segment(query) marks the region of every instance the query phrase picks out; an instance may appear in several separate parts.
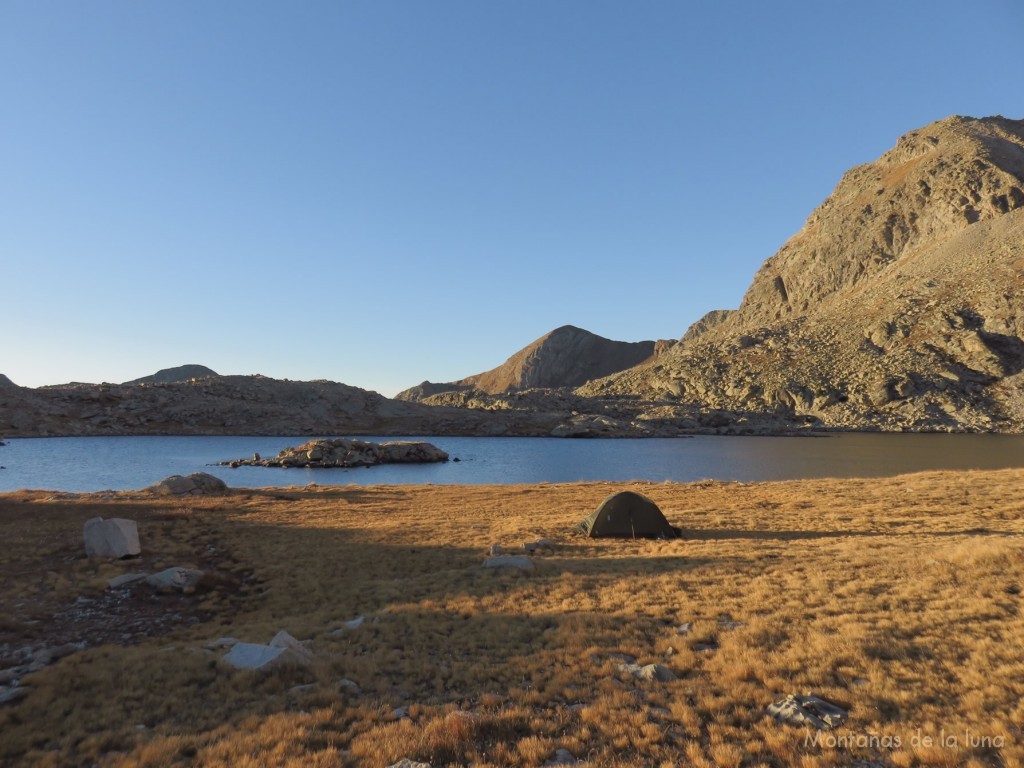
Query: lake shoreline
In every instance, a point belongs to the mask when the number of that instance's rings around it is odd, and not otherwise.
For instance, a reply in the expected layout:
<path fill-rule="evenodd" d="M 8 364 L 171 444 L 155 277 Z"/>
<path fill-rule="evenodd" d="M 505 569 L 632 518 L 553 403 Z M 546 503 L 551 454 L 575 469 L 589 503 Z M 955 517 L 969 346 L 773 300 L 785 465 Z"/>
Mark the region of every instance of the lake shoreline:
<path fill-rule="evenodd" d="M 220 463 L 244 456 L 274 457 L 310 438 L 285 436 L 182 436 L 15 438 L 0 450 L 0 491 L 28 488 L 57 488 L 67 491 L 127 490 L 145 487 L 172 474 L 186 475 L 199 471 L 210 472 L 234 487 L 256 487 L 315 484 L 328 485 L 473 485 L 592 481 L 663 481 L 682 482 L 710 479 L 748 482 L 821 477 L 884 477 L 913 471 L 1024 468 L 1024 436 L 1010 435 L 872 433 L 808 433 L 793 441 L 774 436 L 705 436 L 603 440 L 567 440 L 562 438 L 476 437 L 429 436 L 430 441 L 453 461 L 423 464 L 387 464 L 358 468 L 224 466 Z M 353 437 L 378 443 L 419 437 L 365 434 Z"/>

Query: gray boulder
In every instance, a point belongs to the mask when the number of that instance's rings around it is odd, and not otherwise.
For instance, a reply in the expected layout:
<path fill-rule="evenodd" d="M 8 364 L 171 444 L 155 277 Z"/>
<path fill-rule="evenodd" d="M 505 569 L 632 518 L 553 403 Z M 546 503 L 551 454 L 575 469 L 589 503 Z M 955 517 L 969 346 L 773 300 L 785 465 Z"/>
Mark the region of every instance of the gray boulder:
<path fill-rule="evenodd" d="M 270 647 L 278 648 L 282 648 L 293 652 L 304 660 L 304 663 L 309 663 L 313 661 L 313 653 L 302 643 L 285 631 L 281 629 L 269 643 Z"/>
<path fill-rule="evenodd" d="M 392 441 L 383 443 L 380 446 L 382 457 L 382 463 L 431 463 L 448 461 L 449 457 L 448 453 L 427 442 Z"/>
<path fill-rule="evenodd" d="M 427 763 L 416 762 L 404 757 L 403 759 L 398 762 L 387 767 L 388 768 L 431 768 L 431 765 Z"/>
<path fill-rule="evenodd" d="M 838 726 L 847 719 L 848 713 L 839 707 L 818 697 L 809 694 L 805 696 L 790 695 L 781 701 L 768 706 L 767 713 L 777 720 L 797 725 L 809 725 L 820 730 L 827 730 Z"/>
<path fill-rule="evenodd" d="M 173 567 L 146 577 L 146 582 L 160 592 L 180 591 L 186 594 L 192 594 L 204 576 L 204 571 L 182 567 Z"/>
<path fill-rule="evenodd" d="M 225 482 L 214 476 L 203 472 L 197 472 L 187 476 L 173 475 L 148 487 L 147 490 L 159 495 L 176 496 L 209 495 L 224 493 L 228 488 Z"/>
<path fill-rule="evenodd" d="M 669 682 L 677 679 L 676 675 L 670 670 L 662 665 L 654 663 L 642 666 L 634 663 L 619 664 L 618 670 L 620 673 L 629 675 L 635 679 L 648 682 Z"/>
<path fill-rule="evenodd" d="M 98 516 L 87 521 L 84 526 L 84 543 L 87 557 L 97 557 L 120 558 L 138 556 L 141 552 L 137 527 L 134 521 L 117 518 L 105 520 Z"/>

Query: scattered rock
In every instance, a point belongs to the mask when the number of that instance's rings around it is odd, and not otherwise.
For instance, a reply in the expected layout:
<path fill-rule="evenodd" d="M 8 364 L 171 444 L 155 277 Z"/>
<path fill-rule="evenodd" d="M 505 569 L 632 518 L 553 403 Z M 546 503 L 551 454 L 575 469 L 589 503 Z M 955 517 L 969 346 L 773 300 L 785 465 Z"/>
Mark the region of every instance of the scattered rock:
<path fill-rule="evenodd" d="M 137 525 L 133 520 L 114 518 L 105 520 L 100 516 L 87 521 L 84 526 L 84 543 L 87 557 L 121 558 L 137 556 L 141 553 Z"/>
<path fill-rule="evenodd" d="M 150 574 L 143 572 L 132 572 L 123 574 L 108 580 L 107 584 L 109 589 L 116 589 L 147 578 Z"/>
<path fill-rule="evenodd" d="M 238 644 L 240 641 L 233 637 L 222 637 L 202 645 L 205 650 L 218 650 L 226 648 L 231 648 Z"/>
<path fill-rule="evenodd" d="M 362 693 L 360 686 L 355 682 L 346 678 L 338 681 L 338 687 L 340 691 L 352 695 L 358 695 Z"/>
<path fill-rule="evenodd" d="M 627 663 L 618 665 L 618 671 L 623 674 L 627 674 L 635 679 L 643 681 L 669 682 L 677 679 L 676 675 L 670 670 L 662 665 L 654 663 L 642 666 L 634 663 Z"/>
<path fill-rule="evenodd" d="M 304 659 L 308 663 L 313 661 L 313 653 L 302 643 L 285 631 L 281 629 L 269 643 L 270 647 L 288 649 Z"/>
<path fill-rule="evenodd" d="M 179 591 L 185 594 L 192 594 L 204 576 L 204 571 L 182 567 L 173 567 L 146 577 L 146 583 L 153 587 L 159 592 L 168 592 Z"/>
<path fill-rule="evenodd" d="M 222 660 L 234 669 L 264 671 L 283 666 L 307 666 L 310 658 L 306 655 L 302 655 L 289 648 L 249 643 L 236 643 Z"/>
<path fill-rule="evenodd" d="M 197 472 L 187 476 L 173 475 L 150 486 L 146 490 L 160 495 L 177 496 L 208 495 L 220 494 L 225 492 L 229 489 L 225 482 L 214 476 L 203 472 Z"/>
<path fill-rule="evenodd" d="M 395 720 L 399 720 L 404 719 L 409 717 L 409 706 L 399 706 L 392 710 L 391 714 L 391 718 Z"/>
<path fill-rule="evenodd" d="M 524 555 L 518 556 L 498 556 L 488 558 L 483 564 L 483 568 L 496 569 L 511 569 L 529 571 L 534 569 L 534 565 L 531 558 Z"/>
<path fill-rule="evenodd" d="M 777 720 L 797 725 L 809 725 L 820 730 L 827 730 L 838 726 L 848 718 L 848 713 L 839 707 L 813 695 L 790 695 L 781 701 L 768 706 L 767 713 Z"/>
<path fill-rule="evenodd" d="M 2 706 L 13 703 L 24 697 L 28 691 L 22 687 L 0 687 L 0 706 Z"/>
<path fill-rule="evenodd" d="M 675 631 L 677 635 L 685 636 L 689 634 L 692 628 L 692 624 L 688 622 L 687 623 L 683 623 L 677 626 Z"/>
<path fill-rule="evenodd" d="M 574 765 L 580 762 L 571 752 L 565 749 L 558 749 L 553 757 L 543 765 L 548 766 Z"/>
<path fill-rule="evenodd" d="M 431 765 L 427 763 L 416 762 L 404 757 L 402 760 L 387 767 L 388 768 L 431 768 Z"/>

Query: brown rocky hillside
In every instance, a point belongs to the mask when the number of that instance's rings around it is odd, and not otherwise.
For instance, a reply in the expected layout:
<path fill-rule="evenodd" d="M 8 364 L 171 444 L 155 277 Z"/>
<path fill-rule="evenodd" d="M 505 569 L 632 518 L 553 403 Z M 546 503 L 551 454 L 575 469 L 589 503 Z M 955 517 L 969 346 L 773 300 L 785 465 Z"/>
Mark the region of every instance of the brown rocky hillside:
<path fill-rule="evenodd" d="M 623 342 L 611 340 L 570 325 L 557 328 L 533 342 L 513 355 L 501 365 L 489 371 L 449 383 L 424 382 L 397 395 L 400 400 L 421 400 L 442 392 L 472 390 L 492 394 L 535 388 L 575 387 L 591 380 L 633 367 L 670 347 L 674 342 L 658 341 Z"/>
<path fill-rule="evenodd" d="M 697 402 L 714 407 L 757 412 L 774 410 L 815 417 L 827 425 L 851 428 L 1009 430 L 1024 429 L 1024 197 L 1024 121 L 996 117 L 980 119 L 954 116 L 909 133 L 877 161 L 851 169 L 801 229 L 759 271 L 737 311 L 714 314 L 692 327 L 680 344 L 656 360 L 579 388 L 578 396 L 636 395 L 673 402 Z"/>
<path fill-rule="evenodd" d="M 186 435 L 250 434 L 309 435 L 360 434 L 547 434 L 561 421 L 561 414 L 514 413 L 492 414 L 452 408 L 432 408 L 417 403 L 399 402 L 359 388 L 328 381 L 285 381 L 259 376 L 218 376 L 179 382 L 143 384 L 69 384 L 36 388 L 12 387 L 3 390 L 0 400 L 0 435 L 7 437 L 40 436 L 181 434 Z"/>

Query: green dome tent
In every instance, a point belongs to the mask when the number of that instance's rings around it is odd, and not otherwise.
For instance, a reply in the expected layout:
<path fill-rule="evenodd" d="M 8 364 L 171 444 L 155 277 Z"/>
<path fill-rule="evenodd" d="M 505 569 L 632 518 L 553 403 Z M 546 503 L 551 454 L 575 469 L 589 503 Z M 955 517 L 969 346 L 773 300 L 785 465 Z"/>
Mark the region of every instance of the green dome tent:
<path fill-rule="evenodd" d="M 670 525 L 659 508 L 654 502 L 642 495 L 631 491 L 623 491 L 610 496 L 601 503 L 596 510 L 578 525 L 577 529 L 587 537 L 677 538 L 682 536 L 681 530 Z"/>

